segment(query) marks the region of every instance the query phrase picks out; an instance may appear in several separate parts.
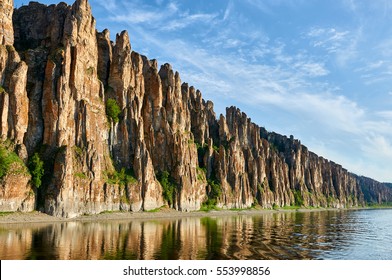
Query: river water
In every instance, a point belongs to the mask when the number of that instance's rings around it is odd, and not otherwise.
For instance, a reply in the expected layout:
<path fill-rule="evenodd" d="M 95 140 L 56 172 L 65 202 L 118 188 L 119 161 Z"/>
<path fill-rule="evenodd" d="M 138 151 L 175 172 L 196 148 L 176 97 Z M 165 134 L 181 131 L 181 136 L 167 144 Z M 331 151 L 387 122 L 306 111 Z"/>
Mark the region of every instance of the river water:
<path fill-rule="evenodd" d="M 64 260 L 113 259 L 186 259 L 277 259 L 296 260 L 305 259 L 392 260 L 392 210 L 384 209 L 380 210 L 319 211 L 307 212 L 277 212 L 250 216 L 233 213 L 233 216 L 148 220 L 89 222 L 75 222 L 44 224 L 0 224 L 0 259 L 60 259 Z"/>

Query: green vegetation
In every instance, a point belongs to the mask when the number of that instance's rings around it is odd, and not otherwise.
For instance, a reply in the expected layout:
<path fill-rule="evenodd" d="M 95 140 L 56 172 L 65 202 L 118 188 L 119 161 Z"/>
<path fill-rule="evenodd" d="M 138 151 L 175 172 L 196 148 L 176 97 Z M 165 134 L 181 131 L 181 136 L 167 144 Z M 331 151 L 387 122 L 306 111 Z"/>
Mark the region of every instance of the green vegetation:
<path fill-rule="evenodd" d="M 158 179 L 163 189 L 163 195 L 164 199 L 168 202 L 169 206 L 173 206 L 176 194 L 176 188 L 177 188 L 176 184 L 174 180 L 167 171 L 163 171 L 158 177 Z"/>
<path fill-rule="evenodd" d="M 203 158 L 208 149 L 208 145 L 206 144 L 201 145 L 201 144 L 196 142 L 196 144 L 198 155 L 199 157 Z"/>
<path fill-rule="evenodd" d="M 206 212 L 214 210 L 217 211 L 222 210 L 215 205 L 207 204 L 207 202 L 205 203 L 203 203 L 200 208 L 200 211 Z"/>
<path fill-rule="evenodd" d="M 260 194 L 264 194 L 264 183 L 263 185 L 259 184 L 257 186 L 258 191 Z"/>
<path fill-rule="evenodd" d="M 197 167 L 197 179 L 200 181 L 204 181 L 206 178 L 207 171 L 206 168 Z"/>
<path fill-rule="evenodd" d="M 0 217 L 3 217 L 14 213 L 15 212 L 0 212 Z"/>
<path fill-rule="evenodd" d="M 213 210 L 217 210 L 217 206 L 216 206 L 218 201 L 217 201 L 219 197 L 222 193 L 222 189 L 220 183 L 213 179 L 209 179 L 208 182 L 208 190 L 207 195 L 208 193 L 208 199 L 202 205 L 200 210 L 205 211 Z"/>
<path fill-rule="evenodd" d="M 82 157 L 84 152 L 83 149 L 78 146 L 74 146 L 73 149 L 74 147 L 74 151 L 77 156 Z"/>
<path fill-rule="evenodd" d="M 34 155 L 30 158 L 28 166 L 29 168 L 29 170 L 32 176 L 32 182 L 35 187 L 38 188 L 41 186 L 42 182 L 42 180 L 41 180 L 44 174 L 44 163 L 40 158 L 40 157 L 38 153 L 34 153 Z"/>
<path fill-rule="evenodd" d="M 77 172 L 73 175 L 76 177 L 80 179 L 88 179 L 88 177 L 85 173 L 81 172 Z"/>
<path fill-rule="evenodd" d="M 208 145 L 206 144 L 201 145 L 201 144 L 196 142 L 196 145 L 198 153 L 199 158 L 202 157 L 200 158 L 204 157 L 205 154 L 208 150 Z M 212 147 L 214 151 L 219 152 L 219 147 L 214 144 L 213 145 Z"/>
<path fill-rule="evenodd" d="M 0 85 L 0 94 L 6 93 L 5 89 Z"/>
<path fill-rule="evenodd" d="M 333 196 L 329 195 L 327 198 L 327 206 L 329 207 L 333 207 L 334 201 L 335 203 L 335 198 Z"/>
<path fill-rule="evenodd" d="M 103 215 L 107 214 L 118 213 L 122 211 L 115 211 L 109 210 L 105 210 L 101 212 L 100 211 L 99 215 Z M 86 216 L 90 216 L 90 214 L 85 214 Z"/>
<path fill-rule="evenodd" d="M 150 210 L 144 211 L 150 213 L 155 213 L 159 212 L 164 208 L 166 207 L 164 206 Z"/>
<path fill-rule="evenodd" d="M 22 173 L 27 171 L 25 166 L 22 160 L 15 153 L 8 150 L 3 146 L 0 146 L 0 179 L 4 178 L 4 176 L 10 173 L 12 169 L 13 174 L 14 173 L 19 174 L 17 173 Z M 11 167 L 14 165 L 14 167 L 12 168 Z"/>
<path fill-rule="evenodd" d="M 8 152 L 5 148 L 1 147 L 0 148 L 0 178 L 2 178 L 8 173 L 9 169 L 10 166 L 12 162 L 11 161 L 9 157 Z"/>
<path fill-rule="evenodd" d="M 293 190 L 294 198 L 295 202 L 294 203 L 295 206 L 300 207 L 304 205 L 304 201 L 300 191 L 299 190 L 295 190 L 294 192 Z"/>
<path fill-rule="evenodd" d="M 370 202 L 366 204 L 366 207 L 373 208 L 377 208 L 375 209 L 382 208 L 392 208 L 392 202 L 384 202 L 380 204 L 375 202 Z"/>
<path fill-rule="evenodd" d="M 132 169 L 127 169 L 123 168 L 119 171 L 121 172 L 116 171 L 109 173 L 106 174 L 107 179 L 107 183 L 112 184 L 117 184 L 123 186 L 125 186 L 131 183 L 133 183 L 137 182 L 137 180 L 134 176 L 134 173 Z"/>
<path fill-rule="evenodd" d="M 209 198 L 216 201 L 218 197 L 222 194 L 222 191 L 220 183 L 212 179 L 208 180 L 208 182 L 210 187 Z"/>
<path fill-rule="evenodd" d="M 109 98 L 106 103 L 106 113 L 109 120 L 115 123 L 119 122 L 119 117 L 121 113 L 121 109 L 115 99 Z"/>

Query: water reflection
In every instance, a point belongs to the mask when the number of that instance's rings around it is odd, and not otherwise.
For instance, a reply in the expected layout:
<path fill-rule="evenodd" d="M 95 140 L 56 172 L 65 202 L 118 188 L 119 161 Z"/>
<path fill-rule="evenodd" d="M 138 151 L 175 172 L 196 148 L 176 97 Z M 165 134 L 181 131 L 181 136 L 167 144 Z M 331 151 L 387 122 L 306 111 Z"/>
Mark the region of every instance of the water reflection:
<path fill-rule="evenodd" d="M 374 234 L 374 240 L 379 239 L 379 229 L 370 222 L 374 217 L 363 218 L 363 211 L 322 211 L 309 213 L 293 212 L 272 213 L 254 216 L 239 215 L 222 217 L 187 218 L 167 220 L 91 222 L 79 222 L 57 223 L 46 225 L 0 225 L 0 259 L 7 259 L 169 259 L 312 259 L 335 258 L 366 258 L 360 253 L 352 254 L 352 248 L 363 250 L 364 245 L 358 242 L 358 238 Z M 382 238 L 389 243 L 392 239 L 389 231 Z M 381 258 L 388 258 L 391 252 L 387 250 Z M 376 231 L 368 230 L 371 225 Z"/>

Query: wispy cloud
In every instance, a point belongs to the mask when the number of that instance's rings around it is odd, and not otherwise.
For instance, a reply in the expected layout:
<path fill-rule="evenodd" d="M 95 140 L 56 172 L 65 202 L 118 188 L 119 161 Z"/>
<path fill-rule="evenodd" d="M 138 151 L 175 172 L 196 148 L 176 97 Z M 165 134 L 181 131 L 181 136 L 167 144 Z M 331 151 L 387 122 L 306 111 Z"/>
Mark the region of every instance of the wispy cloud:
<path fill-rule="evenodd" d="M 245 0 L 248 4 L 256 8 L 264 13 L 268 14 L 272 14 L 273 13 L 269 6 L 265 1 L 257 0 Z"/>
<path fill-rule="evenodd" d="M 136 10 L 133 10 L 127 14 L 123 14 L 109 17 L 111 21 L 130 24 L 135 24 L 146 23 L 164 18 L 163 15 L 160 14 L 156 12 L 150 11 L 139 10 L 135 9 Z"/>
<path fill-rule="evenodd" d="M 116 1 L 114 0 L 95 0 L 97 1 L 99 5 L 107 7 L 107 9 L 112 10 L 118 9 L 117 8 Z"/>
<path fill-rule="evenodd" d="M 157 31 L 178 31 L 194 24 L 211 25 L 218 14 L 196 13 L 191 13 L 188 11 L 183 12 L 178 7 L 177 3 L 173 2 L 169 2 L 164 5 L 163 3 L 159 3 L 160 7 L 159 9 L 155 6 L 144 4 L 122 1 L 123 2 L 122 9 L 110 10 L 112 14 L 109 18 L 112 21 L 132 25 L 143 25 L 147 28 L 156 30 Z"/>
<path fill-rule="evenodd" d="M 171 31 L 182 29 L 193 24 L 197 23 L 201 23 L 205 25 L 211 25 L 215 18 L 216 20 L 217 14 L 193 14 L 189 15 L 184 13 L 181 17 L 181 18 L 169 21 L 168 24 L 161 27 L 162 30 Z"/>
<path fill-rule="evenodd" d="M 225 13 L 224 11 L 223 21 L 226 21 L 229 17 L 230 15 L 233 11 L 234 5 L 233 0 L 230 0 L 226 8 Z"/>
<path fill-rule="evenodd" d="M 326 49 L 329 53 L 334 53 L 340 50 L 343 45 L 347 40 L 349 33 L 348 31 L 338 31 L 334 28 L 312 28 L 307 34 L 313 41 L 312 43 L 314 47 L 321 47 Z"/>
<path fill-rule="evenodd" d="M 329 55 L 334 57 L 336 61 L 339 66 L 344 67 L 351 61 L 357 58 L 358 54 L 358 45 L 362 35 L 362 29 L 363 28 L 359 27 L 355 30 L 347 31 L 349 30 L 339 30 L 333 27 L 326 28 L 314 27 L 306 34 L 310 41 L 311 45 L 315 48 L 320 48 L 326 51 Z"/>
<path fill-rule="evenodd" d="M 392 111 L 381 111 L 377 113 L 377 115 L 389 121 L 390 121 L 391 127 L 392 125 Z M 390 94 L 391 96 L 392 94 L 392 93 Z"/>

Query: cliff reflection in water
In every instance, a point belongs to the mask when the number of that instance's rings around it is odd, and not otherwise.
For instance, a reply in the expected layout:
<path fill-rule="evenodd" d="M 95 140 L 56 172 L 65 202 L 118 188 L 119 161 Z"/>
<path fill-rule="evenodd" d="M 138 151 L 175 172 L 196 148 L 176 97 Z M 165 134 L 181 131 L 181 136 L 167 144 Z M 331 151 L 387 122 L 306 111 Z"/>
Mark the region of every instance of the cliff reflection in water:
<path fill-rule="evenodd" d="M 0 225 L 0 259 L 7 259 L 170 259 L 312 259 L 323 258 L 320 254 L 346 246 L 350 241 L 351 231 L 358 230 L 347 226 L 353 223 L 353 215 L 347 215 L 347 211 L 322 211 L 309 213 L 293 212 L 286 212 L 266 214 L 254 216 L 238 215 L 233 216 L 200 218 L 185 218 L 168 220 L 88 222 L 78 222 L 58 223 L 47 225 Z"/>

